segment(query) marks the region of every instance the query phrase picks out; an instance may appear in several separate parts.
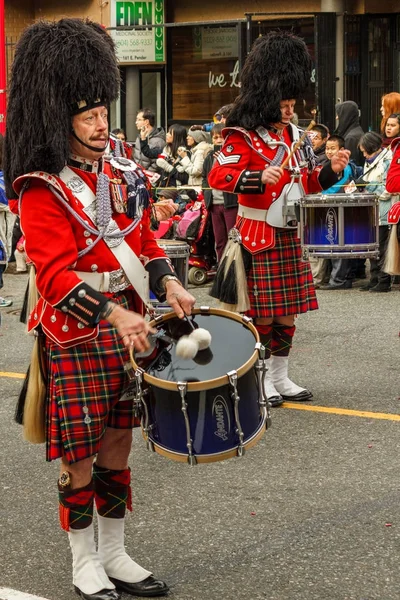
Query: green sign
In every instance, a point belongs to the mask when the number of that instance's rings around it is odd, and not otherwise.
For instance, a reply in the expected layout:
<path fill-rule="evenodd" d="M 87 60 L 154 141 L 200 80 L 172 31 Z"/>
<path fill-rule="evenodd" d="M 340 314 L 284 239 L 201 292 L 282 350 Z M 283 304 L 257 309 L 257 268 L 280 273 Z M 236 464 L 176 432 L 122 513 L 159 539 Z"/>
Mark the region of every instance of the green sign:
<path fill-rule="evenodd" d="M 164 21 L 164 0 L 145 2 L 136 2 L 124 0 L 111 0 L 111 28 L 111 33 L 117 48 L 118 59 L 121 64 L 144 63 L 165 62 L 164 27 L 155 25 L 162 25 Z M 148 28 L 127 30 L 123 27 L 149 26 Z"/>

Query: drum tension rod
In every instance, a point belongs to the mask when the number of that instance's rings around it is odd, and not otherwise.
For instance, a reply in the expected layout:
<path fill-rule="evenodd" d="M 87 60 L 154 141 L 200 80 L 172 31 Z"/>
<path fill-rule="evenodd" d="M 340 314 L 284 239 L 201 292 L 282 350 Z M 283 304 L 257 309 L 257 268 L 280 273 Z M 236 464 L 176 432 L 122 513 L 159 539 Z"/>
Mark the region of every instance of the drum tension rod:
<path fill-rule="evenodd" d="M 271 418 L 270 405 L 267 398 L 265 391 L 265 378 L 267 370 L 265 358 L 265 349 L 263 345 L 258 341 L 255 346 L 255 347 L 258 352 L 259 357 L 255 367 L 258 384 L 259 398 L 260 414 L 262 418 L 266 417 L 266 429 L 271 426 Z"/>
<path fill-rule="evenodd" d="M 143 432 L 145 436 L 146 440 L 146 445 L 147 449 L 154 451 L 154 446 L 149 438 L 149 432 L 151 428 L 149 426 L 149 416 L 147 404 L 144 398 L 145 395 L 142 386 L 144 370 L 138 367 L 135 372 L 135 376 L 137 388 L 136 391 L 135 403 L 138 407 L 142 408 L 144 412 L 144 416 L 142 418 L 142 424 Z"/>
<path fill-rule="evenodd" d="M 234 370 L 227 373 L 232 390 L 230 394 L 234 404 L 234 413 L 236 425 L 236 432 L 239 438 L 239 444 L 237 450 L 237 454 L 239 457 L 243 456 L 245 452 L 244 441 L 244 436 L 240 421 L 238 408 L 240 397 L 237 391 L 237 382 L 238 378 L 237 375 L 237 371 Z"/>
<path fill-rule="evenodd" d="M 188 463 L 192 466 L 197 464 L 197 460 L 195 455 L 193 453 L 193 449 L 192 440 L 190 434 L 190 425 L 187 410 L 186 396 L 187 390 L 187 382 L 178 382 L 177 385 L 178 389 L 181 399 L 181 408 L 183 413 L 185 424 L 188 453 Z"/>

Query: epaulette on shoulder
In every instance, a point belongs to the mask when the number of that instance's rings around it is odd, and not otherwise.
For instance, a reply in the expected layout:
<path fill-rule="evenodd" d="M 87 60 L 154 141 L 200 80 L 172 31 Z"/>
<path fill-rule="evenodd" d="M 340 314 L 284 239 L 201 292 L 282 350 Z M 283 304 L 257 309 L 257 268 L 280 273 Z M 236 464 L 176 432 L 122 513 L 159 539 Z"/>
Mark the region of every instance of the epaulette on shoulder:
<path fill-rule="evenodd" d="M 226 139 L 232 134 L 236 132 L 242 134 L 246 139 L 247 137 L 250 141 L 251 139 L 251 135 L 249 131 L 241 127 L 235 126 L 231 126 L 233 127 L 225 127 L 222 131 L 223 138 Z"/>
<path fill-rule="evenodd" d="M 64 195 L 64 191 L 59 181 L 55 176 L 45 172 L 41 171 L 35 171 L 23 175 L 17 178 L 13 183 L 13 188 L 18 195 L 19 195 L 24 187 L 31 181 L 37 179 L 44 181 L 47 185 L 51 185 L 54 187 Z"/>

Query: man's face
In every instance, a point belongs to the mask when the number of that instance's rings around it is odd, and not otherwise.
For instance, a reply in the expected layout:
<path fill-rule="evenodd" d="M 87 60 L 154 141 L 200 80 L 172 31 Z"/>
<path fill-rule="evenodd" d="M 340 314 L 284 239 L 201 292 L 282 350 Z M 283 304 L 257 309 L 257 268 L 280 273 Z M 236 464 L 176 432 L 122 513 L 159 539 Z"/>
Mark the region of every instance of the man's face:
<path fill-rule="evenodd" d="M 108 110 L 104 107 L 97 107 L 76 115 L 72 119 L 72 127 L 77 137 L 83 142 L 101 150 L 100 152 L 88 149 L 74 137 L 70 135 L 70 146 L 72 152 L 84 158 L 91 160 L 98 160 L 104 154 L 108 141 L 109 136 L 108 131 Z"/>
<path fill-rule="evenodd" d="M 295 99 L 285 99 L 280 102 L 281 120 L 280 122 L 272 124 L 275 129 L 283 130 L 290 122 L 293 117 L 294 113 L 294 109 L 296 101 Z"/>
<path fill-rule="evenodd" d="M 322 137 L 321 133 L 318 131 L 312 131 L 311 134 L 311 142 L 314 150 L 315 150 L 322 146 L 325 140 Z"/>
<path fill-rule="evenodd" d="M 148 127 L 149 124 L 149 120 L 143 118 L 143 112 L 139 112 L 137 115 L 135 123 L 137 128 L 139 131 L 143 129 Z"/>

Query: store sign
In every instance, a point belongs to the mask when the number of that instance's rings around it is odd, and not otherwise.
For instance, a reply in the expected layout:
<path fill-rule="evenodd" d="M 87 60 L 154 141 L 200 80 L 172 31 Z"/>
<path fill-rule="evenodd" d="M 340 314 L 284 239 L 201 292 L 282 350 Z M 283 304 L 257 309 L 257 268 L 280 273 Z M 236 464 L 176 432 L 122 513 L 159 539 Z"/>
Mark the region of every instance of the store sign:
<path fill-rule="evenodd" d="M 201 55 L 203 60 L 210 59 L 233 58 L 238 58 L 238 32 L 236 27 L 201 27 L 201 38 L 199 41 L 201 44 Z"/>
<path fill-rule="evenodd" d="M 225 88 L 229 83 L 229 87 L 240 87 L 239 78 L 239 61 L 236 61 L 233 70 L 229 74 L 221 73 L 216 73 L 210 70 L 209 72 L 208 87 L 211 88 L 216 87 Z"/>
<path fill-rule="evenodd" d="M 163 27 L 149 27 L 145 29 L 130 30 L 118 29 L 112 29 L 111 34 L 116 45 L 118 58 L 121 64 L 165 62 L 165 40 Z M 146 2 L 138 2 L 123 0 L 111 0 L 111 27 L 126 27 L 160 25 L 164 23 L 164 0 L 157 0 Z"/>

